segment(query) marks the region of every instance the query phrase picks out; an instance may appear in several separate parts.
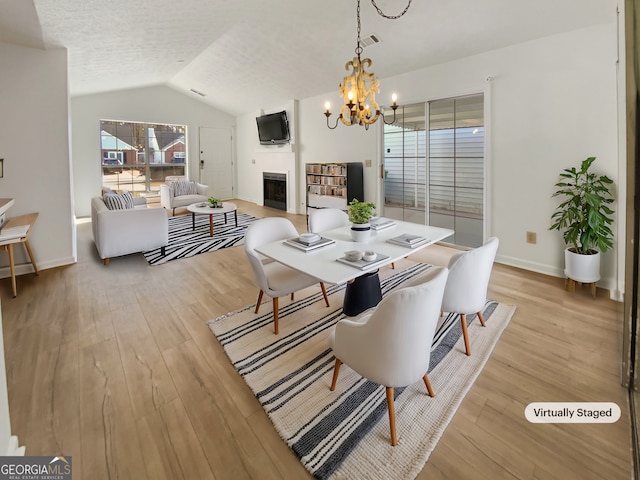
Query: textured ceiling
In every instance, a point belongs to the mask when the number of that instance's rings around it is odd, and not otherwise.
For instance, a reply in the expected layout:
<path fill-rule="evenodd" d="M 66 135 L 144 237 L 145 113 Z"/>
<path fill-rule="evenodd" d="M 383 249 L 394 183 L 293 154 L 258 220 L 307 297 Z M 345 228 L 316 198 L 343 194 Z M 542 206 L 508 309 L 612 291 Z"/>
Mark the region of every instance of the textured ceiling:
<path fill-rule="evenodd" d="M 234 115 L 279 106 L 292 99 L 300 99 L 335 90 L 345 73 L 344 64 L 354 56 L 356 29 L 356 0 L 246 0 L 240 1 L 213 0 L 0 0 L 0 41 L 38 48 L 68 48 L 70 92 L 72 96 L 153 85 L 168 85 Z M 414 0 L 405 16 L 395 21 L 380 18 L 369 0 L 361 0 L 362 36 L 374 33 L 383 41 L 365 49 L 364 55 L 373 58 L 372 70 L 381 78 L 557 33 L 611 21 L 615 14 L 617 0 Z M 376 0 L 385 13 L 396 14 L 404 8 L 407 0 Z M 204 93 L 204 97 L 191 93 L 191 89 Z"/>

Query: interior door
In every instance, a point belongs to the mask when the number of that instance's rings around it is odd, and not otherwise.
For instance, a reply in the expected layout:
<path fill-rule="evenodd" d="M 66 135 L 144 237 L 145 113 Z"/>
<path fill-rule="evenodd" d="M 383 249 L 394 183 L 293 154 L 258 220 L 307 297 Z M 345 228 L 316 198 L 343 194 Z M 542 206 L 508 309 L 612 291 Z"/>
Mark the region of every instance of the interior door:
<path fill-rule="evenodd" d="M 209 194 L 217 198 L 224 199 L 230 199 L 234 197 L 233 184 L 232 136 L 231 129 L 227 129 L 206 127 L 199 127 L 200 165 L 200 182 L 209 186 Z"/>

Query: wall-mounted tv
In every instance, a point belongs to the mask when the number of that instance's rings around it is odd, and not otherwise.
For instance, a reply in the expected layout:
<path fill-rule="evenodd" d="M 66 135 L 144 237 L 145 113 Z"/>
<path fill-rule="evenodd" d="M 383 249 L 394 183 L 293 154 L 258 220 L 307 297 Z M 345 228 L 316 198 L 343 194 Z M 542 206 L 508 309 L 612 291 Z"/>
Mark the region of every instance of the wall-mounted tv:
<path fill-rule="evenodd" d="M 259 140 L 261 145 L 272 145 L 289 143 L 290 136 L 286 111 L 280 111 L 282 112 L 273 113 L 260 116 L 256 118 Z"/>

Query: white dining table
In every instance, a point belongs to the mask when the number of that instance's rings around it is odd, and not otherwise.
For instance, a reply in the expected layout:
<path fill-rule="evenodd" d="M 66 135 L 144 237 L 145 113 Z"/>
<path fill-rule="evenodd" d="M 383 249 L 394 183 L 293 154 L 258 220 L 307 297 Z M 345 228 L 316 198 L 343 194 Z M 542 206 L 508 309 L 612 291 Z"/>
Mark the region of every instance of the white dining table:
<path fill-rule="evenodd" d="M 370 307 L 382 298 L 379 293 L 379 281 L 377 273 L 379 267 L 390 264 L 446 238 L 454 234 L 452 229 L 422 225 L 396 220 L 394 226 L 381 230 L 372 230 L 370 238 L 367 242 L 354 242 L 351 238 L 349 225 L 320 233 L 322 237 L 329 238 L 335 241 L 333 244 L 307 252 L 291 246 L 282 240 L 269 243 L 256 248 L 257 252 L 288 267 L 312 276 L 325 283 L 338 284 L 350 282 L 349 287 L 354 288 L 353 281 L 360 277 L 365 278 L 368 285 L 359 289 L 371 290 L 372 282 L 378 290 L 370 300 L 362 300 Z M 382 262 L 376 264 L 371 269 L 365 270 L 339 262 L 337 258 L 344 257 L 345 252 L 354 250 L 371 251 L 389 257 Z M 426 242 L 414 248 L 389 243 L 387 240 L 402 234 L 411 234 L 427 238 Z M 349 315 L 358 313 L 351 307 Z"/>
<path fill-rule="evenodd" d="M 288 245 L 282 240 L 269 243 L 256 248 L 256 252 L 327 283 L 336 284 L 344 283 L 367 272 L 353 266 L 341 263 L 336 260 L 344 256 L 344 252 L 354 250 L 369 251 L 388 256 L 384 263 L 378 264 L 372 271 L 381 266 L 389 264 L 452 235 L 455 231 L 445 228 L 421 225 L 413 223 L 395 220 L 396 225 L 382 230 L 372 230 L 370 239 L 366 242 L 355 242 L 351 240 L 349 225 L 320 233 L 321 236 L 335 240 L 331 245 L 307 252 Z M 391 238 L 405 233 L 421 236 L 429 240 L 418 247 L 410 248 L 386 242 Z"/>

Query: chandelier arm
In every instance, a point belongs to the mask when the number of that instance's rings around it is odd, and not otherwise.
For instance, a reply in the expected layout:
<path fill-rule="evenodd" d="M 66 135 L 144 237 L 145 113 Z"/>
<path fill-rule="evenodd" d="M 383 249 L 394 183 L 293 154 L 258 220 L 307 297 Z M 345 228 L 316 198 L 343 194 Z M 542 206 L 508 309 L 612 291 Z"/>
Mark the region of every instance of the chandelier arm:
<path fill-rule="evenodd" d="M 330 126 L 329 122 L 329 118 L 331 115 L 331 113 L 330 112 L 326 112 L 324 113 L 326 117 L 327 127 L 330 129 L 334 129 L 337 127 L 339 119 L 340 119 L 341 115 L 337 118 L 333 127 Z"/>
<path fill-rule="evenodd" d="M 386 121 L 383 114 L 383 117 L 382 117 L 384 124 L 389 125 L 391 125 L 395 123 L 396 119 L 396 114 L 397 106 L 392 106 L 393 114 L 393 118 L 391 122 L 386 122 Z"/>
<path fill-rule="evenodd" d="M 403 16 L 408 10 L 411 4 L 412 0 L 408 0 L 408 4 L 407 5 L 402 12 L 396 15 L 388 15 L 383 12 L 380 7 L 376 4 L 375 0 L 371 0 L 371 2 L 378 14 L 384 18 L 389 19 L 397 19 Z"/>

